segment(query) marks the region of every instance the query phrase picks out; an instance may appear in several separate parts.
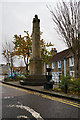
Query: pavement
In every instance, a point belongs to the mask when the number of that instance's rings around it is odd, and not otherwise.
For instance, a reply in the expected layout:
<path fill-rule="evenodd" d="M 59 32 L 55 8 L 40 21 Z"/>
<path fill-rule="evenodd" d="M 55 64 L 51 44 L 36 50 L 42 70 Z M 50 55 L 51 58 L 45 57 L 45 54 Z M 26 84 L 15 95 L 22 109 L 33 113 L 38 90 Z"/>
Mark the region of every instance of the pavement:
<path fill-rule="evenodd" d="M 67 93 L 67 94 L 59 92 L 55 92 L 52 90 L 48 90 L 44 89 L 44 86 L 32 86 L 22 85 L 18 82 L 20 81 L 7 82 L 3 81 L 0 81 L 4 84 L 5 84 L 17 87 L 29 90 L 36 92 L 38 92 L 44 94 L 53 96 L 58 97 L 65 98 L 78 101 L 79 103 L 80 101 L 80 96 Z M 54 86 L 53 84 L 53 88 L 57 88 L 59 86 L 55 84 Z"/>

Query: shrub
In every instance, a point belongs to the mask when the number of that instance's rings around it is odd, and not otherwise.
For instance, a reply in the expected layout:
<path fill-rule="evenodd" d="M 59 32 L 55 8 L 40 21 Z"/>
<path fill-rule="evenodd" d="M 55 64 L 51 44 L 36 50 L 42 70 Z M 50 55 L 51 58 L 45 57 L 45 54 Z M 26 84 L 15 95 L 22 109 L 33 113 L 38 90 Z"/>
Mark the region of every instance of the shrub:
<path fill-rule="evenodd" d="M 76 92 L 80 92 L 80 78 L 77 78 L 72 81 L 72 85 L 70 86 L 72 86 L 72 90 Z"/>
<path fill-rule="evenodd" d="M 73 78 L 70 76 L 65 76 L 67 77 L 63 76 L 62 77 L 60 84 L 60 87 L 63 91 L 65 88 L 65 84 L 69 85 L 68 86 L 68 91 L 70 92 L 71 91 L 76 92 L 80 92 L 80 78 L 71 79 Z"/>
<path fill-rule="evenodd" d="M 53 91 L 60 92 L 62 90 L 59 88 L 53 88 Z"/>
<path fill-rule="evenodd" d="M 7 75 L 4 79 L 4 81 L 15 81 L 24 80 L 25 78 L 25 76 L 24 75 L 20 75 L 16 74 L 16 75 L 11 77 L 11 76 L 8 77 Z"/>
<path fill-rule="evenodd" d="M 6 77 L 5 76 L 4 81 L 13 81 L 14 79 L 13 75 L 12 77 Z"/>
<path fill-rule="evenodd" d="M 24 80 L 25 78 L 24 74 L 23 76 L 15 75 L 15 81 L 16 79 L 19 80 Z"/>
<path fill-rule="evenodd" d="M 71 80 L 71 76 L 69 75 L 65 77 L 65 75 L 64 77 L 63 75 L 60 83 L 60 88 L 64 90 L 65 88 L 65 84 L 67 84 L 69 88 L 69 86 L 70 86 L 72 81 Z"/>

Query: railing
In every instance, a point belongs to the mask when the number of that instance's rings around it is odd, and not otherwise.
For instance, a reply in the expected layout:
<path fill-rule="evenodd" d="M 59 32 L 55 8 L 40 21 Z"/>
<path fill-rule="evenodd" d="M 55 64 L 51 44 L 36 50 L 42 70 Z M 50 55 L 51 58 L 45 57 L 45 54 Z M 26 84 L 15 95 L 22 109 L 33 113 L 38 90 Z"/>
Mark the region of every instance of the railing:
<path fill-rule="evenodd" d="M 53 75 L 52 80 L 53 82 L 54 80 L 54 84 L 59 84 L 60 82 L 59 77 L 58 76 L 54 77 Z"/>

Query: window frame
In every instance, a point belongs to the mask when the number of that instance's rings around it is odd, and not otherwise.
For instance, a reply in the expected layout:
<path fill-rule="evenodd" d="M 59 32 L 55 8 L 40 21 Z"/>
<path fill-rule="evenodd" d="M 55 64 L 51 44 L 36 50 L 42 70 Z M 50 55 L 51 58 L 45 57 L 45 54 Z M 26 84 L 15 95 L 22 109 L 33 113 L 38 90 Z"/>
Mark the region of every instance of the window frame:
<path fill-rule="evenodd" d="M 74 79 L 75 75 L 75 71 L 70 71 L 70 76 L 72 76 Z M 73 73 L 73 77 L 71 74 L 71 73 Z"/>
<path fill-rule="evenodd" d="M 74 57 L 70 57 L 72 58 L 69 58 L 69 65 L 70 67 L 74 66 Z"/>
<path fill-rule="evenodd" d="M 61 68 L 61 60 L 59 60 L 58 63 L 58 68 Z"/>
<path fill-rule="evenodd" d="M 52 69 L 56 68 L 55 67 L 55 62 L 52 62 Z"/>

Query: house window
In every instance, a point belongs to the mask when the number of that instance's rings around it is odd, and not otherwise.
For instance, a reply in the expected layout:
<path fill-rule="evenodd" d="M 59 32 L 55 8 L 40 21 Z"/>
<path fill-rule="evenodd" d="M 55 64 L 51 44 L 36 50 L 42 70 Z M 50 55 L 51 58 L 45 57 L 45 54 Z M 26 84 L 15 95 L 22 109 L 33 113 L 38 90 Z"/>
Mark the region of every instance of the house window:
<path fill-rule="evenodd" d="M 61 61 L 58 61 L 58 68 L 61 68 Z"/>
<path fill-rule="evenodd" d="M 74 66 L 74 57 L 70 57 L 72 58 L 69 58 L 69 66 Z"/>
<path fill-rule="evenodd" d="M 62 71 L 58 72 L 58 82 L 60 82 L 62 75 Z"/>
<path fill-rule="evenodd" d="M 73 78 L 75 76 L 74 73 L 74 71 L 70 71 L 70 74 Z"/>
<path fill-rule="evenodd" d="M 52 74 L 52 78 L 55 83 L 56 81 L 56 72 L 53 72 Z"/>
<path fill-rule="evenodd" d="M 52 61 L 52 69 L 54 69 L 55 65 L 54 61 L 53 63 Z"/>

